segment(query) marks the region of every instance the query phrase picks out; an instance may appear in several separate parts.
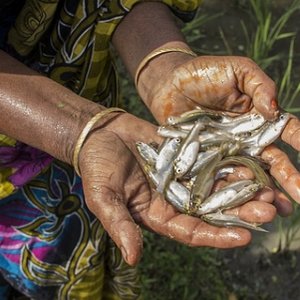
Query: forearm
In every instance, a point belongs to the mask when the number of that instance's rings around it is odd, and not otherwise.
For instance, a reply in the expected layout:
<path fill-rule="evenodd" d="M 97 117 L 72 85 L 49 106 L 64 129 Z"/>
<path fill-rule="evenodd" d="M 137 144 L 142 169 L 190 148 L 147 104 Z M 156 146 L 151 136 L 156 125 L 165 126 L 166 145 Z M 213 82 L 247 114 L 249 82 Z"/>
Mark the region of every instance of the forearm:
<path fill-rule="evenodd" d="M 113 36 L 112 41 L 121 58 L 133 78 L 139 64 L 145 56 L 155 49 L 162 47 L 177 47 L 189 49 L 182 34 L 175 21 L 172 13 L 168 7 L 162 3 L 152 2 L 147 2 L 136 5 L 131 11 L 122 21 L 118 26 Z M 157 83 L 159 79 L 164 77 L 168 69 L 173 68 L 176 64 L 190 59 L 189 55 L 182 53 L 167 53 L 153 59 L 141 73 L 139 80 L 138 90 L 145 103 L 150 106 L 147 95 L 153 84 Z"/>
<path fill-rule="evenodd" d="M 28 68 L 5 53 L 0 50 L 0 109 L 1 113 L 0 124 L 0 133 L 4 134 L 42 150 L 57 158 L 70 163 L 72 156 L 72 150 L 80 132 L 91 117 L 96 113 L 102 109 L 99 106 L 79 96 L 62 86 L 48 78 L 37 73 Z"/>

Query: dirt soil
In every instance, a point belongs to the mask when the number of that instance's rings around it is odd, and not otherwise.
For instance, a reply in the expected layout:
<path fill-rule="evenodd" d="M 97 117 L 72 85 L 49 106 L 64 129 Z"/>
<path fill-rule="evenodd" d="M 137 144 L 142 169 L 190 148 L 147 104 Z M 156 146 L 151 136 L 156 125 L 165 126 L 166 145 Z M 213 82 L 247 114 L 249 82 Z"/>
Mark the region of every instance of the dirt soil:
<path fill-rule="evenodd" d="M 274 254 L 267 252 L 256 255 L 252 253 L 250 248 L 246 248 L 242 250 L 224 251 L 222 255 L 222 260 L 223 268 L 228 270 L 224 276 L 228 285 L 228 290 L 232 291 L 229 297 L 229 300 L 243 299 L 252 300 L 296 300 L 300 299 L 300 289 L 299 285 L 300 275 L 300 259 L 299 250 Z"/>

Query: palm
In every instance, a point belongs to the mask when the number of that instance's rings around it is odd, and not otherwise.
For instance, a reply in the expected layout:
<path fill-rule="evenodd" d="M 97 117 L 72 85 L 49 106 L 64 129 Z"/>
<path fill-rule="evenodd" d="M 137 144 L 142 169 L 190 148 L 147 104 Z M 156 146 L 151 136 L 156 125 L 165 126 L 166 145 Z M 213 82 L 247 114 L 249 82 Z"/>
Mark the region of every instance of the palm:
<path fill-rule="evenodd" d="M 142 239 L 141 232 L 137 223 L 157 233 L 170 237 L 187 244 L 195 246 L 212 246 L 221 248 L 241 246 L 249 242 L 250 234 L 247 230 L 239 228 L 230 229 L 213 227 L 196 218 L 177 212 L 174 207 L 167 203 L 161 195 L 151 189 L 138 161 L 138 156 L 135 149 L 136 133 L 132 133 L 132 139 L 128 135 L 121 139 L 118 135 L 110 131 L 100 130 L 93 133 L 92 137 L 87 140 L 80 156 L 80 167 L 86 203 L 90 209 L 99 219 L 111 237 L 121 249 L 126 249 L 126 254 L 122 253 L 128 264 L 135 264 L 141 255 L 142 247 Z M 259 214 L 250 212 L 249 206 L 240 209 L 239 214 L 246 219 L 259 222 L 270 221 L 274 216 L 275 210 L 267 203 L 259 203 L 263 206 Z M 140 131 L 140 135 L 143 131 L 148 132 L 147 141 L 155 140 L 157 136 L 148 135 L 152 130 L 152 125 L 147 129 L 144 122 L 144 129 Z"/>

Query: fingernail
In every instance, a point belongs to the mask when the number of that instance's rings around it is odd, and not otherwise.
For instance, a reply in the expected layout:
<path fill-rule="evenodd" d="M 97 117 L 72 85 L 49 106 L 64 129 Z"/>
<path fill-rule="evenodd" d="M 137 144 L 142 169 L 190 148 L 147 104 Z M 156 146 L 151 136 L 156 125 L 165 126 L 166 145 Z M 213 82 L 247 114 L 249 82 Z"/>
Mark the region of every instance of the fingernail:
<path fill-rule="evenodd" d="M 272 99 L 271 102 L 271 106 L 274 110 L 278 108 L 278 104 L 276 100 L 274 99 Z"/>
<path fill-rule="evenodd" d="M 120 248 L 122 255 L 123 259 L 127 262 L 127 253 L 124 247 L 122 245 Z"/>

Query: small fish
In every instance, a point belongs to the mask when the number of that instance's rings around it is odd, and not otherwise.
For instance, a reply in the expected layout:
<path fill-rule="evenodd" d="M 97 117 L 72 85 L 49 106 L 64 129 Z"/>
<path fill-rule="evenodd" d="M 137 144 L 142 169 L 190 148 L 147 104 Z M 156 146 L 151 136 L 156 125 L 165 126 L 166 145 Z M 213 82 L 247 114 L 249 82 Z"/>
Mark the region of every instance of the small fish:
<path fill-rule="evenodd" d="M 167 169 L 169 165 L 172 165 L 174 159 L 179 148 L 181 143 L 181 139 L 179 138 L 174 138 L 169 140 L 165 143 L 162 146 L 159 150 L 159 152 L 157 156 L 156 161 L 155 167 L 157 172 L 159 173 L 163 172 Z"/>
<path fill-rule="evenodd" d="M 225 214 L 219 211 L 217 212 L 204 215 L 200 217 L 206 222 L 211 224 L 212 225 L 224 227 L 223 226 L 229 227 L 231 226 L 242 227 L 248 229 L 264 232 L 269 232 L 260 226 L 259 228 L 259 224 L 254 223 L 250 223 L 242 220 L 237 216 Z"/>
<path fill-rule="evenodd" d="M 191 168 L 193 164 L 196 160 L 199 150 L 200 145 L 198 139 L 200 129 L 201 131 L 202 125 L 200 122 L 196 122 L 194 126 L 188 135 L 182 142 L 174 160 L 174 166 L 175 176 L 176 178 L 181 177 Z"/>
<path fill-rule="evenodd" d="M 153 167 L 150 167 L 152 166 L 146 164 L 142 166 L 145 174 L 147 177 L 151 185 L 156 189 L 159 184 L 159 178 Z"/>
<path fill-rule="evenodd" d="M 219 190 L 208 197 L 196 208 L 195 213 L 198 216 L 205 214 L 214 212 L 218 210 L 221 210 L 234 207 L 235 206 L 240 205 L 244 203 L 253 197 L 257 191 L 261 188 L 261 184 L 254 183 L 250 180 L 242 180 L 230 184 Z"/>
<path fill-rule="evenodd" d="M 243 150 L 242 148 L 243 153 L 252 156 L 257 156 L 262 152 L 264 148 L 272 143 L 280 136 L 288 121 L 290 120 L 291 116 L 289 113 L 283 113 L 279 115 L 278 119 L 272 122 L 267 122 L 260 128 L 254 131 L 249 137 L 242 140 Z"/>
<path fill-rule="evenodd" d="M 137 142 L 136 145 L 136 147 L 140 155 L 147 164 L 154 167 L 156 163 L 158 156 L 157 150 L 155 149 L 151 146 L 145 143 L 141 142 Z"/>
<path fill-rule="evenodd" d="M 222 168 L 229 165 L 242 165 L 247 167 L 251 170 L 255 177 L 257 182 L 259 182 L 265 186 L 267 186 L 271 187 L 272 183 L 269 176 L 267 175 L 265 171 L 261 165 L 261 161 L 258 160 L 253 157 L 245 156 L 228 156 L 218 163 L 217 168 Z"/>
<path fill-rule="evenodd" d="M 187 133 L 194 127 L 195 122 L 189 122 L 185 123 L 181 123 L 176 125 L 174 125 L 174 128 L 184 132 L 188 132 Z M 203 123 L 202 126 L 201 130 L 204 130 L 205 129 L 205 125 Z"/>
<path fill-rule="evenodd" d="M 234 167 L 228 166 L 227 167 L 223 167 L 217 170 L 219 171 L 216 172 L 215 179 L 216 180 L 221 179 L 226 177 L 227 175 L 235 173 L 234 172 Z"/>
<path fill-rule="evenodd" d="M 157 191 L 161 193 L 162 193 L 174 174 L 173 161 L 178 150 L 180 146 L 181 141 L 179 138 L 175 138 L 170 140 L 160 149 L 156 163 L 155 167 L 157 174 L 158 179 L 159 177 L 159 183 L 157 187 Z"/>
<path fill-rule="evenodd" d="M 206 151 L 211 148 L 214 147 L 220 147 L 225 144 L 229 145 L 230 144 L 234 145 L 238 143 L 234 138 L 233 136 L 229 135 L 226 133 L 219 130 L 214 130 L 213 132 L 209 131 L 202 131 L 200 135 L 199 134 L 200 150 L 202 151 Z"/>
<path fill-rule="evenodd" d="M 223 207 L 218 208 L 221 210 L 226 209 L 227 209 L 242 205 L 252 199 L 256 194 L 264 185 L 263 184 L 254 182 L 254 183 L 248 185 L 239 190 L 237 194 L 227 202 L 227 204 Z M 239 181 L 238 184 L 242 182 L 243 181 Z"/>
<path fill-rule="evenodd" d="M 216 174 L 216 166 L 221 159 L 222 159 L 222 155 L 221 153 L 217 153 L 214 159 L 209 161 L 203 168 L 199 170 L 191 190 L 191 207 L 194 206 L 192 207 L 198 208 L 201 203 L 206 199 L 211 192 L 214 183 L 214 179 Z"/>
<path fill-rule="evenodd" d="M 197 175 L 204 167 L 207 164 L 212 160 L 220 153 L 220 149 L 214 149 L 204 152 L 199 152 L 198 154 L 195 162 L 191 169 L 187 174 L 189 178 L 191 178 Z"/>
<path fill-rule="evenodd" d="M 248 115 L 244 115 L 233 118 L 231 122 L 218 122 L 213 120 L 209 120 L 209 118 L 206 122 L 206 125 L 211 127 L 216 128 L 231 134 L 234 135 L 252 131 L 262 126 L 266 121 L 266 120 L 262 115 L 256 114 L 246 114 Z"/>
<path fill-rule="evenodd" d="M 172 180 L 166 188 L 164 193 L 167 200 L 182 213 L 189 213 L 190 192 L 185 186 L 176 181 Z"/>
<path fill-rule="evenodd" d="M 196 109 L 184 113 L 179 116 L 170 116 L 167 120 L 167 124 L 171 125 L 175 125 L 185 123 L 196 121 L 200 121 L 203 118 L 209 117 L 212 119 L 216 120 L 220 120 L 222 117 L 222 115 L 218 113 L 210 111 L 205 111 L 200 109 Z"/>
<path fill-rule="evenodd" d="M 159 126 L 157 131 L 158 135 L 159 135 L 166 138 L 178 138 L 182 139 L 186 138 L 189 132 L 188 131 L 184 131 L 170 126 Z"/>

